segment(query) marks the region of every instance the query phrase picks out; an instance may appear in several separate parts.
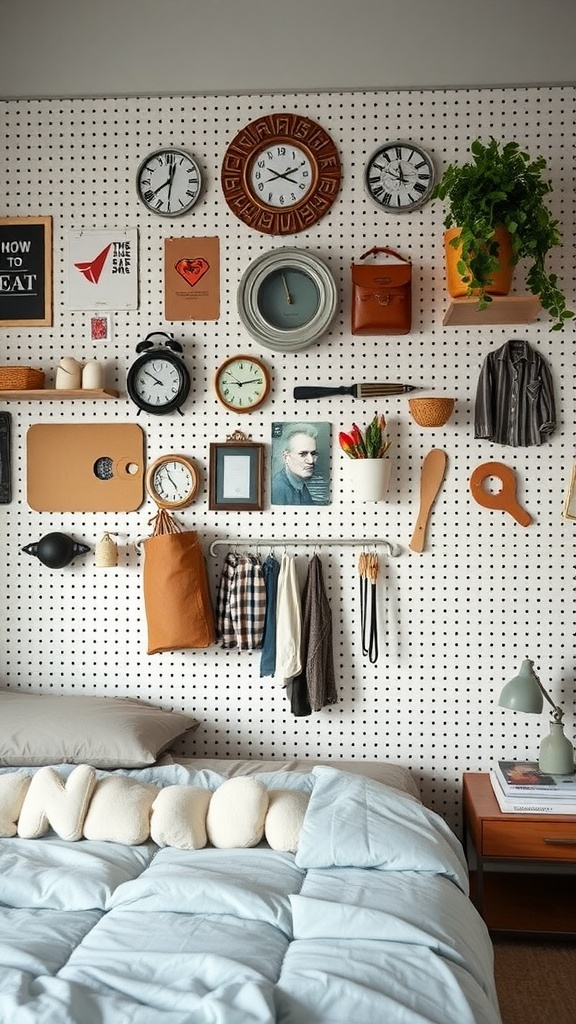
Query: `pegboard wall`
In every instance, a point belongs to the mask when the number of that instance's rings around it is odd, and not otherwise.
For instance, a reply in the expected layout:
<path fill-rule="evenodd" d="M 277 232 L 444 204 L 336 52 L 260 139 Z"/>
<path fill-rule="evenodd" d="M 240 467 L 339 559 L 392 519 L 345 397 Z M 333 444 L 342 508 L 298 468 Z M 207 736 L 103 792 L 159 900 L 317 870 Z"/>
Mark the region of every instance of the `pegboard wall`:
<path fill-rule="evenodd" d="M 564 242 L 553 258 L 571 308 L 576 300 L 574 246 L 575 92 L 574 88 L 14 101 L 3 103 L 5 149 L 1 156 L 1 216 L 52 216 L 54 232 L 54 326 L 1 329 L 1 363 L 40 366 L 51 386 L 61 355 L 104 362 L 107 386 L 121 391 L 118 401 L 4 401 L 0 407 L 12 413 L 12 502 L 0 506 L 2 685 L 22 689 L 134 696 L 195 714 L 202 723 L 181 752 L 208 756 L 388 759 L 412 767 L 426 801 L 457 827 L 459 787 L 463 770 L 488 770 L 496 757 L 534 757 L 547 716 L 527 720 L 497 707 L 500 688 L 527 654 L 566 712 L 567 734 L 573 735 L 575 648 L 573 621 L 575 525 L 561 514 L 574 457 L 574 328 L 551 334 L 546 314 L 530 326 L 442 327 L 446 304 L 442 244 L 442 208 L 436 202 L 398 218 L 386 216 L 363 193 L 363 168 L 368 157 L 384 141 L 409 138 L 431 151 L 439 173 L 445 164 L 465 160 L 474 137 L 518 140 L 533 156 L 544 155 L 555 190 L 549 202 L 562 226 Z M 284 689 L 259 676 L 259 654 L 219 648 L 147 655 L 138 538 L 149 535 L 155 508 L 149 499 L 132 514 L 39 513 L 26 500 L 26 434 L 33 423 L 138 423 L 144 428 L 147 461 L 172 450 L 195 458 L 204 482 L 196 503 L 175 517 L 201 536 L 214 594 L 225 552 L 207 553 L 213 539 L 273 537 L 280 555 L 286 538 L 324 538 L 319 548 L 332 610 L 339 703 L 305 719 L 292 716 Z M 255 233 L 234 217 L 221 195 L 220 170 L 225 149 L 242 125 L 274 110 L 294 111 L 321 123 L 341 153 L 342 189 L 328 214 L 309 230 L 280 238 Z M 268 446 L 273 420 L 329 421 L 332 433 L 331 504 L 310 508 L 270 507 L 268 473 L 263 512 L 215 512 L 208 509 L 208 446 L 240 428 Z M 325 259 L 340 286 L 338 315 L 322 341 L 296 353 L 264 350 L 249 338 L 239 320 L 235 294 L 244 269 L 260 254 L 280 245 L 296 245 Z M 558 426 L 551 438 L 539 448 L 506 448 L 473 438 L 473 409 L 478 375 L 485 355 L 513 337 L 527 340 L 549 361 L 555 384 Z M 106 347 L 89 341 L 89 313 L 69 311 L 65 302 L 65 259 L 68 231 L 81 228 L 138 228 L 141 291 L 138 310 L 113 313 L 113 339 Z M 353 338 L 350 331 L 350 263 L 375 244 L 392 246 L 413 263 L 413 327 L 409 336 Z M 219 236 L 221 251 L 221 307 L 218 321 L 169 323 L 163 319 L 163 238 L 170 236 Z M 153 330 L 170 331 L 183 345 L 193 384 L 182 416 L 146 417 L 126 397 L 126 374 L 138 341 Z M 182 220 L 154 217 L 136 200 L 135 171 L 147 152 L 168 144 L 191 150 L 204 173 L 203 196 Z M 345 458 L 336 444 L 339 430 L 368 423 L 376 411 L 385 413 L 392 442 L 392 480 L 386 502 L 359 503 L 345 481 Z M 412 422 L 405 396 L 369 401 L 345 397 L 294 403 L 294 384 L 338 384 L 385 379 L 410 381 L 431 393 L 456 397 L 455 412 L 444 428 L 428 431 Z M 213 375 L 224 359 L 237 352 L 255 352 L 272 372 L 273 389 L 266 403 L 250 417 L 233 416 L 214 398 Z M 360 549 L 341 545 L 338 538 L 387 538 L 399 549 L 395 558 L 380 550 L 378 601 L 380 653 L 375 665 L 362 655 L 357 565 Z M 489 460 L 501 460 L 518 472 L 520 501 L 534 519 L 523 529 L 508 515 L 482 508 L 470 496 L 468 481 L 474 467 Z M 446 450 L 449 467 L 431 518 L 425 552 L 416 555 L 407 548 L 418 512 L 421 463 L 432 446 Z M 90 545 L 92 553 L 54 572 L 22 552 L 22 546 L 56 529 Z M 117 568 L 96 568 L 93 549 L 105 530 L 115 535 L 121 550 Z M 296 555 L 302 583 L 312 548 L 286 547 Z M 520 267 L 514 289 L 523 291 Z"/>

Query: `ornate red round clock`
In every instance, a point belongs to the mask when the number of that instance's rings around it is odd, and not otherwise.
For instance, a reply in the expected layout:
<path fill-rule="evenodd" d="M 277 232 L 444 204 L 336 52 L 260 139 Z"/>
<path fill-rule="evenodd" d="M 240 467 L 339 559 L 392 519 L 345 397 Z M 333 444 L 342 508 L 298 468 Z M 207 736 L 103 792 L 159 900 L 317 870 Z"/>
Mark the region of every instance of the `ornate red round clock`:
<path fill-rule="evenodd" d="M 307 229 L 314 224 L 329 210 L 339 191 L 341 174 L 339 154 L 332 139 L 318 123 L 297 114 L 280 112 L 264 116 L 250 123 L 238 133 L 227 148 L 222 166 L 221 179 L 224 196 L 232 212 L 249 227 L 264 233 L 282 235 L 296 233 Z"/>

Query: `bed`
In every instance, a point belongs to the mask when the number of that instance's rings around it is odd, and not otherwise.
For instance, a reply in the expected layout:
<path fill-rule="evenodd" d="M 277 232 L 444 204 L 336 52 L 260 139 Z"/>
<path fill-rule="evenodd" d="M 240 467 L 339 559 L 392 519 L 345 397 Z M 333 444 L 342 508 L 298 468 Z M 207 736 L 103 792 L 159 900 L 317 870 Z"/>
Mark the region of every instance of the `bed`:
<path fill-rule="evenodd" d="M 501 1024 L 494 984 L 492 949 L 487 929 L 469 899 L 467 873 L 461 845 L 442 819 L 421 804 L 410 772 L 397 766 L 364 762 L 283 762 L 177 759 L 170 755 L 163 710 L 122 706 L 119 710 L 148 721 L 157 714 L 165 733 L 134 754 L 134 738 L 123 717 L 128 764 L 114 765 L 114 701 L 106 697 L 107 724 L 97 742 L 86 742 L 85 732 L 98 729 L 98 714 L 80 711 L 78 701 L 94 698 L 51 698 L 59 711 L 47 749 L 34 748 L 34 713 L 26 715 L 1 693 L 0 712 L 0 1024 L 337 1024 Z M 195 726 L 183 716 L 166 727 L 177 735 Z M 62 702 L 69 700 L 79 718 L 69 732 Z M 37 704 L 46 746 L 47 704 Z"/>

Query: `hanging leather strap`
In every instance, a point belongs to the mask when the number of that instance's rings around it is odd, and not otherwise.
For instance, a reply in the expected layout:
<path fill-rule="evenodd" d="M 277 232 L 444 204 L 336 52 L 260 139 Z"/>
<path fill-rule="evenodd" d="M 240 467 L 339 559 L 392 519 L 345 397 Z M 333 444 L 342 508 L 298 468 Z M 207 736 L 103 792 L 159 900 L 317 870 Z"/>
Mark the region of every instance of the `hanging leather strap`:
<path fill-rule="evenodd" d="M 410 261 L 394 250 L 384 247 L 379 247 L 375 246 L 359 257 L 360 261 L 369 256 L 375 256 L 381 253 L 389 255 L 409 264 Z"/>

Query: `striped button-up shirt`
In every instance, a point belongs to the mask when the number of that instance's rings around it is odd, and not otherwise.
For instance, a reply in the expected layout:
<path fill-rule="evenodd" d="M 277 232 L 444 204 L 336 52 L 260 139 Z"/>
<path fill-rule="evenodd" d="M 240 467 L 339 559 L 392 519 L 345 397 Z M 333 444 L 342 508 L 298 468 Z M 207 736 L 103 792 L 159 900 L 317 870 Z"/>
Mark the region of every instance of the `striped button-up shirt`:
<path fill-rule="evenodd" d="M 488 354 L 484 360 L 477 386 L 475 413 L 475 438 L 489 440 L 503 445 L 516 446 L 540 445 L 556 428 L 553 386 L 550 369 L 540 354 L 531 348 L 526 340 L 510 340 L 497 350 Z"/>

